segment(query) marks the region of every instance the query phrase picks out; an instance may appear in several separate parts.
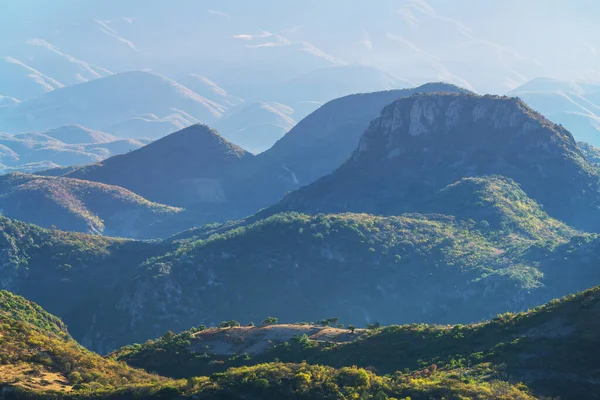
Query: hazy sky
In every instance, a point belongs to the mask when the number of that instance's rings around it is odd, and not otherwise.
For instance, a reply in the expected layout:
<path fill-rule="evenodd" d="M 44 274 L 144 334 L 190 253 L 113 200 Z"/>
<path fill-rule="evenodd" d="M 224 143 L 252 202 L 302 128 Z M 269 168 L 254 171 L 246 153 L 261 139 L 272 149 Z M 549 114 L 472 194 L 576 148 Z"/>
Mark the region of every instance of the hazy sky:
<path fill-rule="evenodd" d="M 195 72 L 229 83 L 284 79 L 325 66 L 357 63 L 371 65 L 417 83 L 434 80 L 450 81 L 480 92 L 505 92 L 535 77 L 546 76 L 563 79 L 597 79 L 600 68 L 600 2 L 591 0 L 506 0 L 500 1 L 448 0 L 219 0 L 0 0 L 0 50 L 7 55 L 34 60 L 26 41 L 33 38 L 44 39 L 69 55 L 116 71 L 137 68 L 147 68 L 174 75 Z"/>

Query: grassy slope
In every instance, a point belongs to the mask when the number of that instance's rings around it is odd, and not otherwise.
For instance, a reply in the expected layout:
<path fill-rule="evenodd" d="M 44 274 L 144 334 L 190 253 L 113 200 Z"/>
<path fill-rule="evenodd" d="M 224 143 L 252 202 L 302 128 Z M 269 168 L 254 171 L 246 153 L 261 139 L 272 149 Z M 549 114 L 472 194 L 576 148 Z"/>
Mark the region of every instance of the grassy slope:
<path fill-rule="evenodd" d="M 127 190 L 120 187 L 62 177 L 47 177 L 19 174 L 7 174 L 0 181 L 0 205 L 5 216 L 48 227 L 53 225 L 66 230 L 96 233 L 104 232 L 115 235 L 129 236 L 144 235 L 144 231 L 150 231 L 154 222 L 169 218 L 179 213 L 181 209 L 151 202 Z"/>
<path fill-rule="evenodd" d="M 139 384 L 151 385 L 166 380 L 104 358 L 83 348 L 72 339 L 59 319 L 47 313 L 37 305 L 5 291 L 0 291 L 0 347 L 2 351 L 0 355 L 0 385 L 8 385 L 25 390 L 66 392 L 91 389 L 100 390 L 112 390 L 116 387 Z"/>
<path fill-rule="evenodd" d="M 309 215 L 290 213 L 230 226 L 220 226 L 188 232 L 175 238 L 179 250 L 147 261 L 129 301 L 142 300 L 136 314 L 153 315 L 155 319 L 169 321 L 175 331 L 202 323 L 218 323 L 225 318 L 260 321 L 268 315 L 279 316 L 283 321 L 316 320 L 334 315 L 347 322 L 363 324 L 367 313 L 371 319 L 387 323 L 410 321 L 449 322 L 482 320 L 508 309 L 515 310 L 531 307 L 557 297 L 555 293 L 545 295 L 544 281 L 556 275 L 544 275 L 544 269 L 531 254 L 533 249 L 548 251 L 569 241 L 578 232 L 549 217 L 511 181 L 500 178 L 477 178 L 462 181 L 442 191 L 437 199 L 431 198 L 422 208 L 426 211 L 456 213 L 458 218 L 435 215 L 408 214 L 396 217 L 381 217 L 365 214 Z M 557 282 L 558 297 L 583 288 L 589 283 L 575 280 L 567 291 Z M 463 215 L 454 212 L 455 207 L 471 210 Z M 291 309 L 298 310 L 291 320 L 286 317 Z M 230 301 L 233 294 L 244 301 Z"/>
<path fill-rule="evenodd" d="M 526 400 L 534 398 L 526 393 L 525 388 L 504 382 L 475 379 L 462 380 L 459 376 L 441 372 L 425 378 L 399 374 L 392 376 L 380 377 L 369 371 L 355 367 L 334 368 L 304 364 L 290 364 L 272 363 L 234 369 L 207 377 L 200 377 L 177 381 L 148 374 L 111 359 L 106 359 L 84 349 L 69 337 L 59 320 L 21 297 L 0 291 L 0 344 L 3 350 L 0 359 L 0 388 L 5 399 L 131 399 L 135 398 L 160 399 L 183 398 L 206 399 L 271 399 L 374 398 L 378 399 L 401 398 L 427 399 L 440 396 L 450 399 L 472 398 L 489 399 L 501 398 Z"/>
<path fill-rule="evenodd" d="M 466 207 L 475 212 L 454 217 L 413 214 L 395 217 L 382 217 L 360 214 L 322 215 L 282 214 L 244 225 L 216 226 L 178 236 L 173 240 L 157 243 L 134 242 L 45 230 L 8 220 L 1 220 L 4 270 L 0 278 L 1 287 L 29 297 L 67 321 L 74 337 L 95 350 L 105 352 L 129 343 L 143 342 L 168 330 L 181 331 L 199 324 L 216 324 L 225 319 L 259 322 L 269 315 L 278 316 L 282 322 L 311 321 L 336 316 L 344 322 L 360 325 L 377 320 L 385 324 L 421 321 L 432 323 L 466 323 L 490 318 L 503 311 L 528 309 L 556 297 L 581 290 L 599 280 L 593 257 L 600 252 L 594 235 L 582 235 L 550 218 L 520 192 L 506 193 L 510 181 L 491 179 L 485 186 L 479 179 L 454 186 L 452 199 L 469 198 L 471 192 L 478 192 L 480 207 Z M 561 262 L 566 256 L 577 269 L 567 269 Z M 446 198 L 432 205 L 454 206 Z"/>
<path fill-rule="evenodd" d="M 112 355 L 133 365 L 180 376 L 202 373 L 207 374 L 227 368 L 277 361 L 298 362 L 305 360 L 310 364 L 327 365 L 336 368 L 355 365 L 385 374 L 394 374 L 397 370 L 404 371 L 414 379 L 424 374 L 413 371 L 423 371 L 435 364 L 439 375 L 434 374 L 435 379 L 459 376 L 462 382 L 499 379 L 524 382 L 537 394 L 548 396 L 559 396 L 564 399 L 599 398 L 600 381 L 596 378 L 600 372 L 596 356 L 600 351 L 600 338 L 597 333 L 600 328 L 600 286 L 576 295 L 572 295 L 526 312 L 517 314 L 504 313 L 490 322 L 471 325 L 439 326 L 417 325 L 393 326 L 373 330 L 353 342 L 341 344 L 292 340 L 257 356 L 222 357 L 190 352 L 194 340 L 192 331 L 177 335 L 168 335 L 140 346 L 129 346 Z"/>

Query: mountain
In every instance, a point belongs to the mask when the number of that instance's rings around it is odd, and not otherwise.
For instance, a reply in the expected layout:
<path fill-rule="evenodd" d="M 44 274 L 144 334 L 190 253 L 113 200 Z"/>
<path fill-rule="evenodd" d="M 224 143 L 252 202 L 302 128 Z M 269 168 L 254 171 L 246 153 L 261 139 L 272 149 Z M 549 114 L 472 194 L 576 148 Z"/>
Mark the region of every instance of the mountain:
<path fill-rule="evenodd" d="M 142 147 L 148 140 L 120 139 L 106 133 L 94 131 L 80 126 L 65 126 L 41 133 L 0 134 L 0 170 L 4 173 L 12 171 L 34 172 L 53 167 L 88 164 L 100 161 L 111 156 L 124 153 Z"/>
<path fill-rule="evenodd" d="M 153 114 L 146 114 L 126 119 L 111 125 L 108 130 L 122 137 L 129 137 L 142 136 L 145 138 L 155 139 L 160 138 L 168 134 L 198 123 L 199 121 L 190 115 L 180 110 L 172 110 L 171 113 L 163 117 L 159 117 Z"/>
<path fill-rule="evenodd" d="M 371 66 L 355 65 L 344 65 L 323 68 L 301 75 L 284 83 L 277 85 L 275 91 L 281 101 L 290 103 L 293 98 L 297 101 L 318 101 L 327 102 L 334 99 L 357 93 L 364 93 L 397 89 L 401 89 L 413 86 L 412 82 L 400 78 L 383 70 Z"/>
<path fill-rule="evenodd" d="M 300 122 L 269 149 L 255 157 L 240 173 L 234 187 L 240 192 L 239 196 L 247 206 L 246 214 L 252 213 L 259 209 L 269 206 L 278 201 L 287 192 L 311 183 L 330 173 L 344 163 L 356 148 L 362 135 L 371 121 L 377 117 L 383 108 L 397 99 L 421 92 L 464 92 L 464 90 L 453 85 L 441 83 L 431 83 L 413 89 L 397 90 L 351 95 L 328 102 Z M 259 191 L 255 190 L 258 185 Z"/>
<path fill-rule="evenodd" d="M 108 76 L 112 74 L 112 72 L 100 66 L 91 64 L 64 52 L 57 46 L 42 39 L 29 39 L 24 44 L 14 46 L 10 53 L 18 54 L 17 58 L 28 60 L 33 67 L 40 70 L 59 81 L 66 86 L 77 84 Z"/>
<path fill-rule="evenodd" d="M 21 100 L 25 100 L 42 95 L 53 90 L 64 87 L 62 83 L 48 76 L 19 60 L 12 57 L 0 57 L 0 94 L 4 96 Z M 0 129 L 5 129 L 2 123 L 0 123 Z"/>
<path fill-rule="evenodd" d="M 112 75 L 47 93 L 39 97 L 19 103 L 15 106 L 0 108 L 0 127 L 6 131 L 42 131 L 64 125 L 79 124 L 95 130 L 114 132 L 108 128 L 126 120 L 151 113 L 161 119 L 173 114 L 190 115 L 199 121 L 212 122 L 221 117 L 225 109 L 221 106 L 204 98 L 187 88 L 168 78 L 147 72 L 133 71 Z M 132 137 L 145 137 L 144 132 L 134 131 L 124 132 L 116 132 L 119 136 Z"/>
<path fill-rule="evenodd" d="M 204 125 L 194 125 L 154 142 L 138 150 L 122 155 L 110 158 L 100 163 L 86 166 L 66 175 L 70 177 L 105 183 L 124 187 L 150 200 L 172 205 L 183 206 L 193 205 L 219 208 L 227 205 L 228 200 L 226 189 L 223 185 L 222 178 L 228 169 L 239 165 L 252 155 L 244 150 L 226 141 L 215 131 Z"/>
<path fill-rule="evenodd" d="M 362 214 L 317 215 L 281 214 L 264 219 L 209 226 L 156 242 L 127 241 L 46 230 L 4 219 L 0 220 L 5 237 L 0 247 L 5 250 L 0 286 L 34 300 L 65 320 L 74 337 L 90 348 L 104 352 L 129 343 L 142 342 L 169 330 L 180 331 L 199 324 L 215 325 L 224 320 L 261 321 L 269 315 L 280 317 L 281 322 L 316 321 L 333 316 L 355 324 L 428 322 L 433 323 L 468 323 L 490 318 L 501 312 L 524 310 L 600 282 L 596 261 L 600 250 L 596 235 L 580 233 L 547 215 L 514 181 L 499 177 L 465 179 L 440 190 L 437 202 L 432 196 L 425 205 L 430 212 L 454 212 L 458 216 L 416 213 L 385 217 Z M 183 213 L 181 219 L 194 222 Z M 151 225 L 151 217 L 142 220 Z"/>
<path fill-rule="evenodd" d="M 241 105 L 244 101 L 244 100 L 238 97 L 231 95 L 216 83 L 206 77 L 196 74 L 189 74 L 180 80 L 182 84 L 204 97 L 216 103 L 221 104 L 226 107 L 231 108 Z"/>
<path fill-rule="evenodd" d="M 0 291 L 0 332 L 3 352 L 0 367 L 0 388 L 6 398 L 42 398 L 58 396 L 59 398 L 68 397 L 67 393 L 101 388 L 105 390 L 132 385 L 154 385 L 168 380 L 102 357 L 83 348 L 70 337 L 63 323 L 56 317 L 46 312 L 38 305 L 6 291 Z"/>
<path fill-rule="evenodd" d="M 271 102 L 258 102 L 249 105 L 217 122 L 214 126 L 226 139 L 253 153 L 258 154 L 268 149 L 296 125 L 296 121 L 292 118 L 294 113 L 293 109 L 283 104 Z"/>
<path fill-rule="evenodd" d="M 97 399 L 125 398 L 162 399 L 234 399 L 243 398 L 251 400 L 284 398 L 296 399 L 344 398 L 348 395 L 384 399 L 423 395 L 429 397 L 441 392 L 453 397 L 467 395 L 474 398 L 490 400 L 500 394 L 506 400 L 530 400 L 535 398 L 527 394 L 526 388 L 505 382 L 488 382 L 489 378 L 477 376 L 464 383 L 450 373 L 440 371 L 435 378 L 430 376 L 425 378 L 399 373 L 395 376 L 379 376 L 363 368 L 347 367 L 337 369 L 315 365 L 271 363 L 236 369 L 210 376 L 191 377 L 186 380 L 174 380 L 150 374 L 109 358 L 104 358 L 81 347 L 62 330 L 56 331 L 39 321 L 49 320 L 57 328 L 61 321 L 21 297 L 2 291 L 0 297 L 0 331 L 2 335 L 3 357 L 0 367 L 0 388 L 6 399 L 58 399 L 89 398 L 91 393 Z M 169 332 L 162 337 L 168 342 L 175 338 L 184 346 L 187 338 Z"/>
<path fill-rule="evenodd" d="M 600 145 L 600 84 L 582 81 L 565 81 L 543 78 L 537 78 L 513 90 L 509 94 L 518 96 L 530 106 L 544 115 L 553 122 L 562 124 L 574 135 L 577 140 L 589 142 L 594 145 Z"/>
<path fill-rule="evenodd" d="M 114 353 L 118 358 L 136 367 L 161 371 L 166 376 L 188 377 L 197 374 L 209 374 L 229 368 L 272 362 L 277 359 L 287 362 L 305 362 L 339 368 L 350 364 L 390 374 L 400 370 L 423 371 L 435 364 L 434 374 L 459 368 L 468 369 L 471 377 L 489 374 L 525 383 L 536 396 L 558 396 L 562 399 L 597 398 L 599 384 L 595 376 L 599 368 L 593 354 L 600 349 L 600 337 L 595 333 L 599 327 L 600 288 L 596 287 L 520 314 L 505 313 L 490 321 L 474 325 L 432 326 L 421 324 L 372 328 L 368 330 L 339 328 L 322 325 L 273 325 L 257 327 L 196 328 L 176 336 L 164 337 L 136 346 L 128 346 Z M 236 357 L 235 349 L 249 349 L 247 357 Z"/>
<path fill-rule="evenodd" d="M 56 128 L 44 132 L 45 135 L 52 137 L 66 144 L 80 144 L 103 143 L 112 142 L 118 140 L 116 137 L 107 133 L 92 130 L 79 125 L 68 125 Z"/>
<path fill-rule="evenodd" d="M 156 237 L 155 227 L 180 212 L 179 209 L 151 202 L 127 190 L 120 187 L 62 177 L 48 177 L 20 174 L 7 174 L 0 177 L 0 208 L 4 216 L 48 227 L 54 226 L 64 230 L 94 233 L 103 233 L 116 236 L 148 238 Z"/>
<path fill-rule="evenodd" d="M 446 93 L 442 94 L 419 94 L 398 100 L 385 108 L 364 134 L 358 147 L 346 163 L 331 174 L 290 194 L 269 212 L 275 213 L 285 210 L 315 213 L 360 212 L 389 215 L 395 215 L 413 209 L 426 197 L 463 178 L 497 174 L 510 178 L 518 183 L 529 196 L 544 206 L 550 215 L 580 229 L 598 230 L 600 216 L 595 205 L 599 199 L 598 174 L 595 168 L 585 161 L 571 134 L 565 129 L 550 122 L 515 98 Z M 563 188 L 557 193 L 556 186 Z"/>
<path fill-rule="evenodd" d="M 600 166 L 600 148 L 595 147 L 585 142 L 578 142 L 578 146 L 584 158 L 591 164 L 598 166 Z"/>
<path fill-rule="evenodd" d="M 255 101 L 266 100 L 280 102 L 294 107 L 298 103 L 309 101 L 328 102 L 334 99 L 358 93 L 364 93 L 406 88 L 413 86 L 412 82 L 400 78 L 390 73 L 376 67 L 352 64 L 344 65 L 332 63 L 324 67 L 318 68 L 299 74 L 294 77 L 272 85 L 252 85 L 244 86 L 232 85 L 232 90 L 239 94 L 248 101 Z"/>

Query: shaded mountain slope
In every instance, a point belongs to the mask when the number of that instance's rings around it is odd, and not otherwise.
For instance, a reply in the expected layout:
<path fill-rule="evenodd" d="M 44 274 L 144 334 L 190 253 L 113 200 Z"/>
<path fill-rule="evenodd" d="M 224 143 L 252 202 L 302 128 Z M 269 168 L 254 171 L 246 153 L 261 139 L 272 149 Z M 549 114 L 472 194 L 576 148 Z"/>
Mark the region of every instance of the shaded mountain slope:
<path fill-rule="evenodd" d="M 431 83 L 413 89 L 395 90 L 346 96 L 329 102 L 302 120 L 289 132 L 269 149 L 258 156 L 233 178 L 241 199 L 248 204 L 246 214 L 252 213 L 261 208 L 269 206 L 280 199 L 287 192 L 311 183 L 330 173 L 343 164 L 356 148 L 362 135 L 372 120 L 376 118 L 384 107 L 397 99 L 421 92 L 463 92 L 466 91 L 453 85 L 441 83 Z M 253 189 L 258 186 L 259 191 Z"/>
<path fill-rule="evenodd" d="M 58 178 L 19 174 L 8 174 L 0 177 L 0 208 L 5 216 L 47 227 L 55 226 L 61 229 L 81 232 L 102 233 L 118 236 L 146 238 L 156 237 L 155 226 L 181 212 L 179 209 L 151 202 L 127 190 L 120 187 L 68 178 Z"/>
<path fill-rule="evenodd" d="M 385 108 L 364 134 L 358 148 L 347 162 L 330 175 L 289 195 L 271 211 L 291 210 L 305 212 L 364 212 L 380 214 L 397 214 L 412 208 L 411 204 L 462 178 L 494 174 L 502 175 L 515 180 L 531 198 L 542 204 L 551 215 L 576 227 L 594 231 L 600 229 L 600 217 L 596 205 L 599 199 L 598 176 L 596 169 L 586 162 L 570 133 L 563 128 L 548 121 L 515 98 L 448 93 L 444 94 L 422 94 L 399 100 Z"/>
<path fill-rule="evenodd" d="M 531 251 L 549 251 L 568 242 L 576 232 L 547 216 L 531 200 L 522 200 L 531 206 L 532 214 L 520 213 L 521 204 L 502 206 L 481 215 L 493 222 L 474 221 L 475 215 L 466 215 L 464 220 L 438 215 L 409 214 L 398 217 L 379 217 L 361 214 L 307 216 L 296 214 L 277 215 L 246 226 L 224 228 L 208 237 L 178 238 L 180 249 L 169 256 L 147 261 L 145 274 L 141 275 L 123 304 L 137 304 L 133 310 L 126 307 L 121 311 L 139 316 L 152 311 L 154 317 L 180 329 L 199 323 L 214 324 L 228 318 L 259 321 L 269 314 L 285 318 L 291 309 L 304 311 L 294 313 L 295 320 L 317 320 L 330 314 L 357 323 L 372 321 L 427 321 L 431 322 L 472 321 L 492 316 L 506 309 L 518 310 L 575 290 L 581 290 L 591 281 L 600 279 L 591 265 L 583 267 L 568 284 L 561 285 L 554 281 L 550 288 L 543 285 L 547 281 L 567 272 L 553 269 L 552 274 L 544 275 L 544 266 L 536 264 Z M 261 294 L 266 292 L 278 297 L 276 304 Z M 497 227 L 490 215 L 503 222 Z M 504 194 L 498 189 L 494 195 L 501 198 Z M 161 303 L 157 314 L 155 302 Z M 232 293 L 238 301 L 231 301 Z"/>
<path fill-rule="evenodd" d="M 60 316 L 68 323 L 75 337 L 91 348 L 106 351 L 127 343 L 144 341 L 169 329 L 179 331 L 199 324 L 214 325 L 229 319 L 261 321 L 268 315 L 276 315 L 282 322 L 313 321 L 332 316 L 360 325 L 377 321 L 384 323 L 405 323 L 417 321 L 436 323 L 474 322 L 510 310 L 523 310 L 562 295 L 580 290 L 600 281 L 596 260 L 600 248 L 596 235 L 582 234 L 549 217 L 512 182 L 501 178 L 491 178 L 486 185 L 478 178 L 472 182 L 466 180 L 441 191 L 439 201 L 427 199 L 432 211 L 452 210 L 465 199 L 476 197 L 474 209 L 454 216 L 414 214 L 386 217 L 361 214 L 322 215 L 283 214 L 256 221 L 207 227 L 158 243 L 119 242 L 114 240 L 45 231 L 20 224 L 22 233 L 9 235 L 2 247 L 20 275 L 6 270 L 0 275 L 2 287 L 30 297 Z M 58 243 L 54 235 L 88 243 L 94 250 L 82 260 L 78 260 L 78 250 L 61 251 L 63 238 Z M 456 204 L 448 204 L 446 196 L 453 191 Z M 40 253 L 33 244 L 47 241 Z M 48 253 L 57 255 L 57 260 L 47 261 Z M 52 297 L 58 291 L 64 294 L 59 300 Z M 45 239 L 28 239 L 33 233 Z"/>
<path fill-rule="evenodd" d="M 228 202 L 227 194 L 223 185 L 222 179 L 228 169 L 241 164 L 251 154 L 220 137 L 217 132 L 204 125 L 195 125 L 156 141 L 138 150 L 122 155 L 110 158 L 98 164 L 86 166 L 70 173 L 66 176 L 121 186 L 154 201 L 180 206 L 208 204 L 217 207 Z"/>

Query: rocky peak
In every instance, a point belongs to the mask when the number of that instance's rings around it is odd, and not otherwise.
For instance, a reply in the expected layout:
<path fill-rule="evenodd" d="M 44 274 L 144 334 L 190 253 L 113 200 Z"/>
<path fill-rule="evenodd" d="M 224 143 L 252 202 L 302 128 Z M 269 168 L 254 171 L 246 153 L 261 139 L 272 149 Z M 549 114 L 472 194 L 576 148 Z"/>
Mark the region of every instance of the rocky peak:
<path fill-rule="evenodd" d="M 553 124 L 527 106 L 517 98 L 450 93 L 415 94 L 396 101 L 383 109 L 378 118 L 373 121 L 362 137 L 358 147 L 348 161 L 330 175 L 289 195 L 273 209 L 309 212 L 364 212 L 389 215 L 416 210 L 422 201 L 448 185 L 465 178 L 498 175 L 513 179 L 527 195 L 543 205 L 550 215 L 583 229 L 600 230 L 600 214 L 595 206 L 600 200 L 597 172 L 584 159 L 571 134 L 561 126 Z"/>
<path fill-rule="evenodd" d="M 436 136 L 446 137 L 451 134 L 455 136 L 474 135 L 486 136 L 492 133 L 506 141 L 519 140 L 520 135 L 525 142 L 531 137 L 535 136 L 539 146 L 547 151 L 558 146 L 570 152 L 579 153 L 571 134 L 563 128 L 553 124 L 526 106 L 520 99 L 503 96 L 482 96 L 460 93 L 438 93 L 428 94 L 420 93 L 398 100 L 383 109 L 379 117 L 371 125 L 362 138 L 354 158 L 359 158 L 375 149 L 380 149 L 388 158 L 399 157 L 408 144 L 436 140 Z"/>

